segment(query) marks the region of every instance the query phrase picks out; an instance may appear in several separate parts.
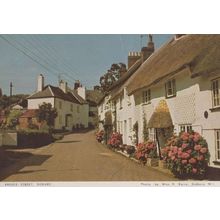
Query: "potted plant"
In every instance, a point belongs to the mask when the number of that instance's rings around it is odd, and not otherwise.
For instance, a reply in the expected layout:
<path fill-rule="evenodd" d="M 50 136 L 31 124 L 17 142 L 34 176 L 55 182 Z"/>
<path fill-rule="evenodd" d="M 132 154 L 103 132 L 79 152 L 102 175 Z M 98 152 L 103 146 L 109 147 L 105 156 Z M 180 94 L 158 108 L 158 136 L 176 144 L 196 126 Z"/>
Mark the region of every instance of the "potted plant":
<path fill-rule="evenodd" d="M 108 142 L 108 146 L 109 145 L 114 149 L 119 149 L 119 146 L 122 145 L 122 135 L 120 133 L 116 132 L 112 133 L 112 134 Z"/>
<path fill-rule="evenodd" d="M 156 143 L 155 145 L 154 141 L 149 140 L 145 143 L 140 143 L 137 145 L 136 156 L 137 159 L 144 164 L 146 164 L 150 166 L 157 166 L 158 164 L 158 159 L 159 161 L 157 154 Z"/>
<path fill-rule="evenodd" d="M 131 145 L 127 145 L 125 149 L 127 154 L 130 156 L 132 156 L 135 152 L 135 147 Z"/>
<path fill-rule="evenodd" d="M 96 139 L 98 142 L 102 142 L 104 139 L 104 130 L 101 130 L 97 132 L 96 135 Z"/>

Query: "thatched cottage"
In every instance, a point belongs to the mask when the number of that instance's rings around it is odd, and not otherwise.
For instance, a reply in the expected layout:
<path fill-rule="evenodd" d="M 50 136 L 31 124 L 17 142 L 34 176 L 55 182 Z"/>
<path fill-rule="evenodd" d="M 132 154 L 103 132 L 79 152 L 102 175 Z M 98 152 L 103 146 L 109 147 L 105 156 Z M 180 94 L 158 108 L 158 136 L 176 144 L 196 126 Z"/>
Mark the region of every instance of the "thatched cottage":
<path fill-rule="evenodd" d="M 117 128 L 127 138 L 123 140 L 128 141 L 127 131 L 137 120 L 139 125 L 139 141 L 143 141 L 144 120 L 146 123 L 150 138 L 155 140 L 160 148 L 163 146 L 168 136 L 172 133 L 178 133 L 181 131 L 186 131 L 193 130 L 198 132 L 207 140 L 211 156 L 210 165 L 216 167 L 220 166 L 220 35 L 175 35 L 172 39 L 154 52 L 141 65 L 126 81 L 119 90 L 120 95 L 118 100 L 120 109 L 116 108 L 119 124 Z M 130 108 L 134 110 L 129 113 L 127 100 L 132 100 Z M 133 121 L 128 123 L 128 117 Z M 124 105 L 120 106 L 123 101 Z"/>

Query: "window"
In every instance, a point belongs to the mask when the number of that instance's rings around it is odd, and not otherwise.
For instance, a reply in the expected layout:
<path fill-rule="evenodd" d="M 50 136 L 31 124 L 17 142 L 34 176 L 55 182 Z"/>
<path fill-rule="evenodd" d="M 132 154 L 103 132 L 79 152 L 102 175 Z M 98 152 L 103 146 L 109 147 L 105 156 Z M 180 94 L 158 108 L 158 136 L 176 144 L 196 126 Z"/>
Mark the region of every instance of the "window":
<path fill-rule="evenodd" d="M 216 130 L 215 133 L 215 138 L 216 152 L 216 160 L 220 160 L 220 130 Z"/>
<path fill-rule="evenodd" d="M 180 132 L 188 132 L 192 131 L 192 125 L 188 124 L 189 125 L 181 125 L 179 126 L 180 130 Z"/>
<path fill-rule="evenodd" d="M 129 105 L 131 105 L 131 98 L 128 94 L 127 99 L 128 106 Z"/>
<path fill-rule="evenodd" d="M 62 101 L 59 101 L 59 109 L 62 109 Z"/>
<path fill-rule="evenodd" d="M 220 90 L 219 83 L 219 79 L 215 80 L 213 80 L 212 83 L 212 95 L 213 103 L 213 107 L 217 107 L 220 106 L 220 94 L 219 96 Z"/>
<path fill-rule="evenodd" d="M 131 133 L 133 129 L 132 128 L 132 118 L 129 118 L 128 121 L 129 126 L 129 130 Z"/>
<path fill-rule="evenodd" d="M 71 104 L 70 107 L 70 111 L 73 112 L 73 104 Z"/>
<path fill-rule="evenodd" d="M 121 110 L 122 108 L 122 102 L 123 98 L 124 97 L 120 96 L 119 101 L 119 106 Z"/>
<path fill-rule="evenodd" d="M 120 121 L 120 132 L 122 135 L 123 131 L 123 121 Z"/>
<path fill-rule="evenodd" d="M 59 115 L 59 124 L 62 124 L 62 115 Z"/>
<path fill-rule="evenodd" d="M 172 97 L 176 95 L 176 92 L 175 79 L 174 79 L 167 81 L 165 84 L 166 97 Z"/>
<path fill-rule="evenodd" d="M 156 137 L 155 139 L 155 129 L 154 128 L 150 128 L 148 129 L 149 135 L 149 139 L 155 141 Z"/>
<path fill-rule="evenodd" d="M 143 92 L 143 103 L 148 104 L 150 103 L 151 99 L 151 90 L 149 89 Z"/>
<path fill-rule="evenodd" d="M 120 123 L 121 122 L 117 121 L 117 132 L 120 132 Z"/>

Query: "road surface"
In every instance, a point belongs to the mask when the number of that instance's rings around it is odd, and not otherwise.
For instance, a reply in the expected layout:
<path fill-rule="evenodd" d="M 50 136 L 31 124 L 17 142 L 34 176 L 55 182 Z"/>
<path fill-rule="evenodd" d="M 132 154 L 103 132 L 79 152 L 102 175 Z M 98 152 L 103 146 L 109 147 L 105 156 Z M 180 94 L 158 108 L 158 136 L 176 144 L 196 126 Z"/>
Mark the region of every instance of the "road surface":
<path fill-rule="evenodd" d="M 155 169 L 141 165 L 117 153 L 112 151 L 96 141 L 95 138 L 94 131 L 88 131 L 90 132 L 72 134 L 66 135 L 62 140 L 40 148 L 34 149 L 28 149 L 12 150 L 19 154 L 24 154 L 24 157 L 19 158 L 16 162 L 0 170 L 0 180 L 3 181 L 170 181 L 176 180 L 172 175 L 164 173 Z"/>

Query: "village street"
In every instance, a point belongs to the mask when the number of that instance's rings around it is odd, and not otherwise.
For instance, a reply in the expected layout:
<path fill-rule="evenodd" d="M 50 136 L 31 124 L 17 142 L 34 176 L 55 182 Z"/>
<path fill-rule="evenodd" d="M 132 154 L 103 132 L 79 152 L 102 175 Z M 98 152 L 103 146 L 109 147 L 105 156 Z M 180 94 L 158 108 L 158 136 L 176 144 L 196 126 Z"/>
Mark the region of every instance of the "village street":
<path fill-rule="evenodd" d="M 159 171 L 155 169 L 138 164 L 125 157 L 110 150 L 99 143 L 95 139 L 94 131 L 88 131 L 90 132 L 71 134 L 67 135 L 61 140 L 51 144 L 50 145 L 35 149 L 28 149 L 12 150 L 22 154 L 29 155 L 18 160 L 14 163 L 4 169 L 0 170 L 0 180 L 3 181 L 162 181 L 175 180 L 175 178 L 168 174 Z"/>

